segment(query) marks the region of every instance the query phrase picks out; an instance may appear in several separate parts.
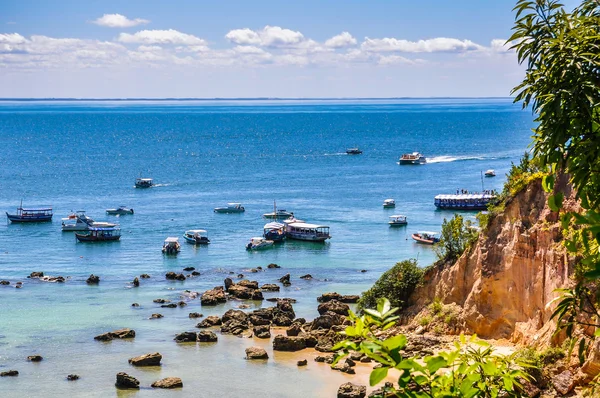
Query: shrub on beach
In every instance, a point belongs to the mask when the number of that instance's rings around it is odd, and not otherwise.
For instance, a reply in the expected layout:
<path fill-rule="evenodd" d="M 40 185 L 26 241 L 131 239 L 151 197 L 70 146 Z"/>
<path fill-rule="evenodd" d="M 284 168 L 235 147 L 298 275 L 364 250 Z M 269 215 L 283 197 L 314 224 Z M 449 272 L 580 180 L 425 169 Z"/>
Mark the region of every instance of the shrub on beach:
<path fill-rule="evenodd" d="M 385 272 L 371 288 L 362 294 L 358 304 L 359 309 L 372 308 L 377 305 L 377 300 L 381 298 L 388 298 L 392 306 L 397 307 L 404 307 L 406 302 L 417 286 L 421 285 L 423 278 L 424 270 L 418 267 L 417 261 L 414 258 L 397 263 L 389 270 Z"/>

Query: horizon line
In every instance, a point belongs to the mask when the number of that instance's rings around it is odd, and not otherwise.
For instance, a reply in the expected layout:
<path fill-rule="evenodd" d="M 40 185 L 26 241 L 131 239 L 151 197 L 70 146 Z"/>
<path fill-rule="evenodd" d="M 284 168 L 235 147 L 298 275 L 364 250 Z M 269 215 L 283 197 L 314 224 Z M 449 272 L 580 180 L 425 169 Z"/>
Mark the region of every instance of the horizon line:
<path fill-rule="evenodd" d="M 515 97 L 507 96 L 492 96 L 470 97 L 442 96 L 430 96 L 428 97 L 113 97 L 115 98 L 108 97 L 104 98 L 100 97 L 81 98 L 75 97 L 0 97 L 0 101 L 230 101 L 234 100 L 239 101 L 255 101 L 259 100 L 282 101 L 290 100 L 301 101 L 320 100 L 325 101 L 336 100 L 340 101 L 353 100 L 396 100 L 415 99 L 419 100 L 430 99 L 510 99 Z"/>

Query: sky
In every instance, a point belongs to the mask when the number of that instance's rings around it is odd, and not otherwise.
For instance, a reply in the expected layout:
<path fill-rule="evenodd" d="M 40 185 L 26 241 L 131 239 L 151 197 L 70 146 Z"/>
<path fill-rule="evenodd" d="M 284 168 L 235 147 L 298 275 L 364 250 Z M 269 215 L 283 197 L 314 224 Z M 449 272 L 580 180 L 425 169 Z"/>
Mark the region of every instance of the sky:
<path fill-rule="evenodd" d="M 236 98 L 277 97 L 281 98 L 400 97 L 506 97 L 524 76 L 524 68 L 518 64 L 515 54 L 506 43 L 513 25 L 515 0 L 307 0 L 299 1 L 225 0 L 219 1 L 171 0 L 0 0 L 0 98 Z"/>

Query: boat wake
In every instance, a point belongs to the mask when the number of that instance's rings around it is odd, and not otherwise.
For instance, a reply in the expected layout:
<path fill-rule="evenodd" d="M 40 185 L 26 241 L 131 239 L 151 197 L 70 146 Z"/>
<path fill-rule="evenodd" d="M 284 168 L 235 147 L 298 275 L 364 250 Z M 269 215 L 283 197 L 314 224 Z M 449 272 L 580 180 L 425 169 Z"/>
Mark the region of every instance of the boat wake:
<path fill-rule="evenodd" d="M 342 153 L 327 153 L 323 155 L 325 156 L 344 156 L 349 155 L 345 152 L 340 152 Z"/>
<path fill-rule="evenodd" d="M 435 157 L 427 158 L 427 163 L 442 163 L 460 161 L 479 160 L 483 160 L 487 159 L 485 157 L 477 156 L 437 156 Z"/>

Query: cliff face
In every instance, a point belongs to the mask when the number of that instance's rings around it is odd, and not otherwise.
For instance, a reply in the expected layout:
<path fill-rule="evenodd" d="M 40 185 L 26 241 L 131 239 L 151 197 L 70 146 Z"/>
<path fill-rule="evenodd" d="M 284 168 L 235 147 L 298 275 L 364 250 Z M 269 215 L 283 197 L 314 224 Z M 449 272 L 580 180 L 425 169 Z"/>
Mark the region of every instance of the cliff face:
<path fill-rule="evenodd" d="M 551 211 L 547 205 L 548 194 L 544 192 L 539 180 L 531 183 L 507 203 L 503 212 L 490 219 L 487 231 L 481 234 L 477 242 L 453 265 L 433 268 L 425 276 L 425 284 L 416 290 L 411 297 L 409 312 L 416 313 L 436 298 L 447 304 L 455 303 L 463 308 L 461 316 L 465 330 L 486 338 L 508 338 L 515 342 L 532 343 L 548 339 L 554 330 L 554 321 L 549 322 L 552 310 L 545 305 L 558 295 L 553 290 L 569 285 L 574 263 L 573 259 L 568 257 L 562 244 L 562 230 L 557 213 Z M 578 210 L 578 205 L 570 186 L 564 181 L 558 181 L 557 186 L 565 195 L 564 207 L 569 210 Z"/>

